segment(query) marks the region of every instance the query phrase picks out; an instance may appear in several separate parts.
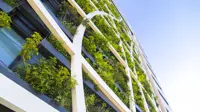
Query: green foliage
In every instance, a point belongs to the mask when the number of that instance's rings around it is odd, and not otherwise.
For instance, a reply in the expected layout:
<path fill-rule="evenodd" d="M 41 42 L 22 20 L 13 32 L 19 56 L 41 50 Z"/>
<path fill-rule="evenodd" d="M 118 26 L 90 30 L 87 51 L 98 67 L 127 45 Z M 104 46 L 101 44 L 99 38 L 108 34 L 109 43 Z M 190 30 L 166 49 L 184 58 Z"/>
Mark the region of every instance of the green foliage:
<path fill-rule="evenodd" d="M 144 95 L 146 100 L 149 107 L 150 112 L 157 112 L 156 109 L 156 108 L 151 100 L 148 96 L 148 93 L 144 92 Z"/>
<path fill-rule="evenodd" d="M 57 58 L 49 57 L 49 59 L 42 58 L 36 63 L 38 64 L 31 64 L 27 62 L 33 55 L 37 55 L 38 54 L 38 50 L 37 46 L 39 45 L 42 38 L 39 33 L 35 32 L 34 33 L 31 37 L 26 39 L 26 44 L 24 44 L 23 48 L 20 54 L 23 58 L 24 63 L 22 64 L 24 65 L 19 66 L 16 71 L 22 79 L 28 83 L 36 90 L 41 93 L 45 94 L 64 107 L 70 110 L 71 110 L 71 106 L 72 102 L 71 97 L 71 90 L 76 84 L 76 82 L 74 78 L 70 76 L 70 74 L 67 68 L 63 66 L 59 65 L 59 64 L 56 59 Z M 60 44 L 56 43 L 57 46 L 60 47 Z"/>
<path fill-rule="evenodd" d="M 105 19 L 99 16 L 95 16 L 92 20 L 95 24 L 100 30 L 106 38 L 110 43 L 117 51 L 123 59 L 124 59 L 124 58 L 121 47 L 119 45 L 120 40 L 116 35 L 113 29 L 106 24 Z"/>
<path fill-rule="evenodd" d="M 90 89 L 86 86 L 84 86 L 85 97 L 85 101 L 87 110 L 87 112 L 114 112 L 116 111 L 112 108 L 103 100 L 98 96 Z"/>
<path fill-rule="evenodd" d="M 123 42 L 126 42 L 130 45 L 131 40 L 127 34 L 128 29 L 127 28 L 127 27 L 124 22 L 124 21 L 119 22 L 115 20 L 114 21 L 115 23 L 118 31 L 120 34 L 120 36 Z"/>
<path fill-rule="evenodd" d="M 13 7 L 16 5 L 17 5 L 17 3 L 21 0 L 2 0 L 5 2 L 9 5 Z"/>
<path fill-rule="evenodd" d="M 107 0 L 97 0 L 99 1 L 95 0 L 91 0 L 100 11 L 105 11 L 103 12 L 109 13 L 109 12 L 105 6 L 105 1 Z"/>
<path fill-rule="evenodd" d="M 76 25 L 82 24 L 81 23 L 83 19 L 82 18 L 77 11 L 76 8 L 75 8 L 72 6 L 66 1 L 62 1 L 60 5 L 59 12 L 58 10 L 58 15 L 61 19 L 61 21 L 65 21 L 65 20 L 70 18 L 71 23 L 72 21 L 76 22 Z M 67 12 L 71 13 L 70 14 L 69 17 L 67 17 L 68 13 Z"/>
<path fill-rule="evenodd" d="M 118 45 L 120 41 L 120 40 L 116 35 L 112 28 L 108 26 L 108 25 L 105 21 L 105 19 L 100 16 L 95 16 L 92 20 L 95 24 L 100 30 L 109 41 L 111 43 L 117 44 Z"/>
<path fill-rule="evenodd" d="M 134 94 L 135 103 L 141 108 L 143 112 L 145 112 L 144 101 L 144 99 L 142 97 L 142 92 L 141 94 L 140 89 L 137 82 L 132 78 L 132 86 Z"/>
<path fill-rule="evenodd" d="M 109 9 L 115 17 L 119 19 L 120 17 L 119 11 L 118 13 L 116 6 L 115 8 L 114 4 L 110 3 L 108 0 L 104 0 Z"/>
<path fill-rule="evenodd" d="M 143 70 L 142 70 L 138 64 L 139 63 L 134 64 L 136 65 L 136 73 L 138 77 L 138 79 L 141 83 L 150 96 L 152 96 L 153 93 L 149 82 L 148 83 L 147 78 Z"/>
<path fill-rule="evenodd" d="M 83 79 L 90 82 L 94 84 L 94 88 L 97 92 L 98 91 L 100 90 L 97 84 L 92 80 L 90 78 L 87 73 L 83 72 Z"/>
<path fill-rule="evenodd" d="M 98 3 L 96 0 L 92 0 L 95 5 L 98 9 L 107 13 L 109 13 L 108 9 L 109 9 L 116 18 L 120 18 L 120 15 L 115 6 L 107 0 L 98 0 Z M 107 7 L 109 8 L 107 9 L 105 5 L 109 6 Z"/>
<path fill-rule="evenodd" d="M 22 55 L 23 61 L 26 61 L 32 58 L 33 55 L 38 54 L 38 47 L 37 47 L 40 43 L 42 39 L 41 35 L 37 32 L 33 32 L 35 33 L 29 38 L 26 38 L 26 42 L 23 46 L 23 48 L 21 52 L 20 53 L 21 57 Z"/>
<path fill-rule="evenodd" d="M 94 54 L 95 53 L 97 48 L 95 44 L 94 43 L 94 37 L 92 36 L 87 37 L 89 38 L 84 37 L 83 42 L 83 44 L 87 52 L 88 51 L 90 53 Z"/>
<path fill-rule="evenodd" d="M 89 39 L 87 40 L 91 42 L 90 43 L 86 45 L 84 45 L 88 51 L 89 51 L 91 50 L 87 49 L 87 47 L 90 47 L 94 45 L 95 46 L 98 45 L 104 52 L 108 52 L 109 51 L 108 46 L 108 40 L 105 38 L 100 34 L 96 32 L 89 32 L 89 35 L 87 39 Z M 93 51 L 97 51 L 96 50 L 96 48 L 94 47 L 93 48 L 95 48 L 95 49 L 93 49 Z M 84 40 L 87 38 L 84 38 L 83 43 L 84 41 Z"/>
<path fill-rule="evenodd" d="M 137 53 L 136 55 L 134 51 L 133 54 L 133 56 L 135 61 L 139 64 L 141 63 L 137 55 Z"/>
<path fill-rule="evenodd" d="M 129 53 L 125 50 L 126 58 L 128 63 L 128 67 L 129 66 L 132 71 L 135 65 L 135 62 L 131 60 L 131 57 Z"/>
<path fill-rule="evenodd" d="M 122 51 L 122 47 L 116 44 L 111 44 L 122 58 L 123 59 L 125 60 L 125 57 Z"/>
<path fill-rule="evenodd" d="M 5 13 L 6 12 L 0 11 L 0 28 L 7 27 L 5 28 L 10 28 L 10 25 L 12 21 L 10 16 Z"/>
<path fill-rule="evenodd" d="M 62 23 L 65 27 L 71 34 L 71 35 L 75 35 L 77 27 L 82 21 L 82 18 L 74 7 L 70 5 L 67 1 L 63 1 L 62 3 L 61 1 L 60 7 L 58 13 L 59 18 Z"/>
<path fill-rule="evenodd" d="M 93 67 L 101 77 L 108 85 L 120 98 L 124 103 L 128 105 L 129 101 L 129 90 L 127 85 L 127 81 L 128 79 L 125 72 L 124 67 L 119 63 L 115 57 L 110 55 L 110 51 L 108 49 L 108 42 L 104 37 L 97 33 L 91 32 L 90 32 L 88 36 L 88 38 L 84 37 L 83 44 L 83 45 L 87 52 L 88 52 L 94 57 L 96 62 L 95 64 L 91 64 Z M 118 87 L 117 88 L 116 83 L 119 84 L 124 91 L 125 92 L 120 91 Z"/>
<path fill-rule="evenodd" d="M 86 18 L 87 19 L 85 19 L 82 21 L 82 25 L 86 27 L 86 28 L 90 26 L 88 24 L 90 20 Z"/>
<path fill-rule="evenodd" d="M 38 64 L 31 64 L 25 63 L 24 67 L 19 70 L 21 71 L 17 73 L 20 74 L 21 74 L 21 78 L 23 79 L 33 87 L 33 88 L 41 93 L 45 94 L 49 97 L 55 100 L 55 101 L 68 109 L 71 109 L 71 89 L 76 85 L 76 81 L 70 76 L 70 74 L 66 68 L 60 65 L 56 65 L 58 64 L 56 58 L 49 57 L 51 58 L 49 59 L 47 59 L 43 58 L 39 60 Z"/>
<path fill-rule="evenodd" d="M 95 11 L 95 8 L 91 5 L 90 0 L 74 0 L 78 3 L 76 4 L 80 4 L 79 5 L 84 11 L 85 12 L 88 14 L 89 13 Z"/>
<path fill-rule="evenodd" d="M 57 40 L 53 34 L 52 34 L 48 37 L 48 41 L 62 54 L 64 55 L 62 56 L 64 56 L 69 60 L 71 60 L 71 56 L 69 54 L 66 50 L 66 49 L 63 48 L 62 43 Z"/>
<path fill-rule="evenodd" d="M 62 21 L 62 23 L 65 27 L 71 34 L 72 35 L 74 36 L 76 32 L 77 27 L 71 22 L 69 21 L 64 20 L 66 21 Z"/>
<path fill-rule="evenodd" d="M 111 25 L 113 29 L 115 29 L 113 23 L 114 25 L 114 23 L 111 17 L 107 15 L 108 16 L 104 16 L 104 17 L 110 25 L 110 27 Z"/>

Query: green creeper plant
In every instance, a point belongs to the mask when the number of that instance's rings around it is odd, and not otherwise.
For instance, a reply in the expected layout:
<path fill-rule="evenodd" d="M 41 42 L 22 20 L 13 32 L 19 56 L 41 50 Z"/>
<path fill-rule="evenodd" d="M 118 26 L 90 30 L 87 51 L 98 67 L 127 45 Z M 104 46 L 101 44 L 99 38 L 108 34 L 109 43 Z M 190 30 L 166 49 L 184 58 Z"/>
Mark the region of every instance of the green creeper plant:
<path fill-rule="evenodd" d="M 129 101 L 129 90 L 127 86 L 127 81 L 128 79 L 125 74 L 126 74 L 124 69 L 114 56 L 111 56 L 111 54 L 108 48 L 108 41 L 101 35 L 93 32 L 89 32 L 91 33 L 88 33 L 88 38 L 84 37 L 83 41 L 83 45 L 87 52 L 88 52 L 93 56 L 95 60 L 95 64 L 91 64 L 90 60 L 89 62 L 101 77 L 116 94 L 117 95 L 118 95 L 123 102 L 128 105 Z M 124 91 L 120 91 L 118 87 L 117 88 L 116 83 L 119 84 Z"/>
<path fill-rule="evenodd" d="M 112 108 L 103 100 L 98 96 L 90 89 L 85 85 L 84 88 L 85 95 L 86 111 L 89 112 L 114 112 L 116 111 Z"/>
<path fill-rule="evenodd" d="M 37 55 L 38 54 L 38 50 L 37 46 L 38 46 L 42 38 L 39 33 L 35 32 L 34 33 L 31 37 L 30 37 L 26 39 L 26 44 L 24 44 L 23 48 L 20 54 L 23 58 L 24 64 L 19 66 L 19 67 L 16 71 L 17 74 L 25 81 L 33 87 L 33 89 L 37 90 L 37 91 L 46 95 L 54 100 L 54 102 L 58 103 L 69 110 L 71 110 L 72 106 L 71 93 L 71 89 L 77 84 L 75 78 L 71 77 L 69 72 L 67 68 L 63 66 L 58 63 L 56 58 L 54 57 L 42 58 L 35 63 L 36 64 L 31 64 L 27 61 L 32 58 L 33 55 Z M 60 47 L 60 44 L 58 44 L 58 47 Z"/>
<path fill-rule="evenodd" d="M 80 4 L 79 5 L 87 14 L 91 12 L 95 11 L 95 8 L 91 5 L 90 0 L 74 0 L 78 3 L 76 4 Z"/>
<path fill-rule="evenodd" d="M 53 34 L 51 34 L 48 38 L 48 40 L 59 52 L 69 60 L 71 60 L 71 58 L 68 52 L 63 48 L 62 43 L 57 40 Z"/>
<path fill-rule="evenodd" d="M 47 59 L 43 58 L 39 60 L 38 64 L 33 64 L 25 63 L 23 68 L 19 69 L 22 70 L 17 73 L 20 74 L 21 78 L 23 79 L 33 87 L 33 88 L 41 93 L 45 94 L 49 97 L 53 99 L 54 99 L 54 101 L 60 104 L 68 109 L 71 109 L 71 89 L 76 85 L 76 81 L 71 77 L 69 72 L 66 67 L 64 67 L 60 65 L 58 65 L 56 58 L 50 57 Z"/>
<path fill-rule="evenodd" d="M 76 34 L 76 30 L 77 28 L 72 22 L 65 20 L 63 20 L 62 23 L 65 27 L 71 34 L 71 35 L 75 35 Z"/>
<path fill-rule="evenodd" d="M 103 34 L 105 37 L 110 43 L 117 51 L 124 60 L 124 57 L 120 46 L 119 45 L 120 40 L 116 35 L 113 29 L 106 24 L 105 19 L 99 16 L 95 16 L 92 20 L 95 24 L 100 30 Z"/>
<path fill-rule="evenodd" d="M 91 0 L 100 11 L 105 11 L 103 12 L 109 13 L 109 12 L 105 6 L 105 0 L 101 0 L 95 1 L 97 0 Z"/>
<path fill-rule="evenodd" d="M 140 64 L 141 63 L 136 53 L 134 51 L 132 54 L 134 58 L 135 61 L 136 59 L 136 62 Z"/>
<path fill-rule="evenodd" d="M 67 20 L 65 19 L 72 18 L 69 20 L 75 21 L 73 22 L 77 22 L 74 24 L 78 25 L 81 24 L 83 18 L 82 18 L 74 7 L 70 5 L 67 1 L 63 0 L 60 5 L 58 13 L 58 15 L 62 21 Z M 70 14 L 69 18 L 68 16 L 67 18 L 68 13 L 67 12 L 71 13 Z"/>
<path fill-rule="evenodd" d="M 140 67 L 138 63 L 135 64 L 136 68 L 136 73 L 138 77 L 138 79 L 141 83 L 150 96 L 152 96 L 153 93 L 149 82 L 147 80 L 146 76 L 144 72 Z"/>
<path fill-rule="evenodd" d="M 119 19 L 120 17 L 120 15 L 116 8 L 113 4 L 110 4 L 107 0 L 106 3 L 109 9 L 115 17 Z"/>
<path fill-rule="evenodd" d="M 135 103 L 141 108 L 143 112 L 145 112 L 144 101 L 144 99 L 142 97 L 142 92 L 141 94 L 140 89 L 138 85 L 137 81 L 135 81 L 132 77 L 132 86 L 134 94 Z"/>
<path fill-rule="evenodd" d="M 4 28 L 10 28 L 10 24 L 12 23 L 11 17 L 4 12 L 2 11 L 0 11 L 0 28 L 6 27 Z"/>
<path fill-rule="evenodd" d="M 38 46 L 40 43 L 42 39 L 41 35 L 37 32 L 34 32 L 31 36 L 31 38 L 26 38 L 26 42 L 23 46 L 23 48 L 21 52 L 20 53 L 20 54 L 22 57 L 24 61 L 26 61 L 32 58 L 33 55 L 38 54 Z"/>
<path fill-rule="evenodd" d="M 86 107 L 87 112 L 115 112 L 114 109 L 113 109 L 103 100 L 97 95 L 95 94 L 93 90 L 91 90 L 88 86 L 84 85 L 84 91 Z M 94 83 L 94 87 L 95 91 L 99 91 L 98 87 L 90 78 L 87 73 L 83 72 L 83 79 L 92 83 L 93 85 Z"/>
<path fill-rule="evenodd" d="M 5 2 L 9 5 L 13 7 L 21 0 L 2 0 Z"/>
<path fill-rule="evenodd" d="M 146 92 L 144 92 L 144 95 L 146 100 L 149 107 L 150 112 L 157 112 L 156 109 L 156 108 L 151 100 L 148 96 L 148 93 Z"/>

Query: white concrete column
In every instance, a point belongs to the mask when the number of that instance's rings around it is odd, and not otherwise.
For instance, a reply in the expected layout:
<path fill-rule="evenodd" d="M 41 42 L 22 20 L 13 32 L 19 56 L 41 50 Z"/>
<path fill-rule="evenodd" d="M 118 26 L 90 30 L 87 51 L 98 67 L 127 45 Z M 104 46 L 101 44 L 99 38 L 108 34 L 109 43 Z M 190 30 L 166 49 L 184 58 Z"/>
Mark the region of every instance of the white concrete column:
<path fill-rule="evenodd" d="M 86 112 L 85 100 L 84 93 L 83 81 L 82 70 L 82 65 L 81 60 L 82 54 L 81 56 L 82 42 L 83 38 L 86 27 L 85 26 L 81 24 L 77 29 L 77 31 L 74 37 L 73 41 L 74 55 L 72 55 L 71 62 L 71 76 L 74 77 L 77 82 L 77 84 L 72 90 L 72 100 L 73 112 Z"/>

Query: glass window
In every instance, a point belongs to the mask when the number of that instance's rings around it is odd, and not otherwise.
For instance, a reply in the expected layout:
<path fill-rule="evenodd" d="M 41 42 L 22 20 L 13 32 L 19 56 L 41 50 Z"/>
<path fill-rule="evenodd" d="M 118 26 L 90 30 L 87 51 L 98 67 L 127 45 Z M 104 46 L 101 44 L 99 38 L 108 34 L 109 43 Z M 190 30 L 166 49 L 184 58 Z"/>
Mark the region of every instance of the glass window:
<path fill-rule="evenodd" d="M 14 30 L 10 29 L 0 29 L 0 61 L 1 61 L 7 66 L 9 66 L 14 60 L 18 55 L 22 48 L 23 43 L 25 43 L 25 39 L 24 41 Z"/>

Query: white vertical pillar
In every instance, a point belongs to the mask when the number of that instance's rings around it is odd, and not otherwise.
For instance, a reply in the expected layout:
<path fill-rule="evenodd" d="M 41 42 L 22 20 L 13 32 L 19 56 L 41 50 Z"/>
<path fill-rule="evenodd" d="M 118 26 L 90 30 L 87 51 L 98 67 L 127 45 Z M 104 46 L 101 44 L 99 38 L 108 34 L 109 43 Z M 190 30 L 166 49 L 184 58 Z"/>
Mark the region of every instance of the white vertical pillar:
<path fill-rule="evenodd" d="M 77 31 L 74 37 L 73 41 L 74 55 L 72 55 L 71 62 L 71 76 L 74 77 L 77 82 L 77 84 L 72 90 L 72 100 L 73 112 L 86 112 L 85 100 L 84 95 L 83 79 L 82 72 L 82 65 L 81 60 L 82 54 L 81 56 L 82 42 L 83 38 L 86 27 L 81 24 L 77 29 Z"/>

